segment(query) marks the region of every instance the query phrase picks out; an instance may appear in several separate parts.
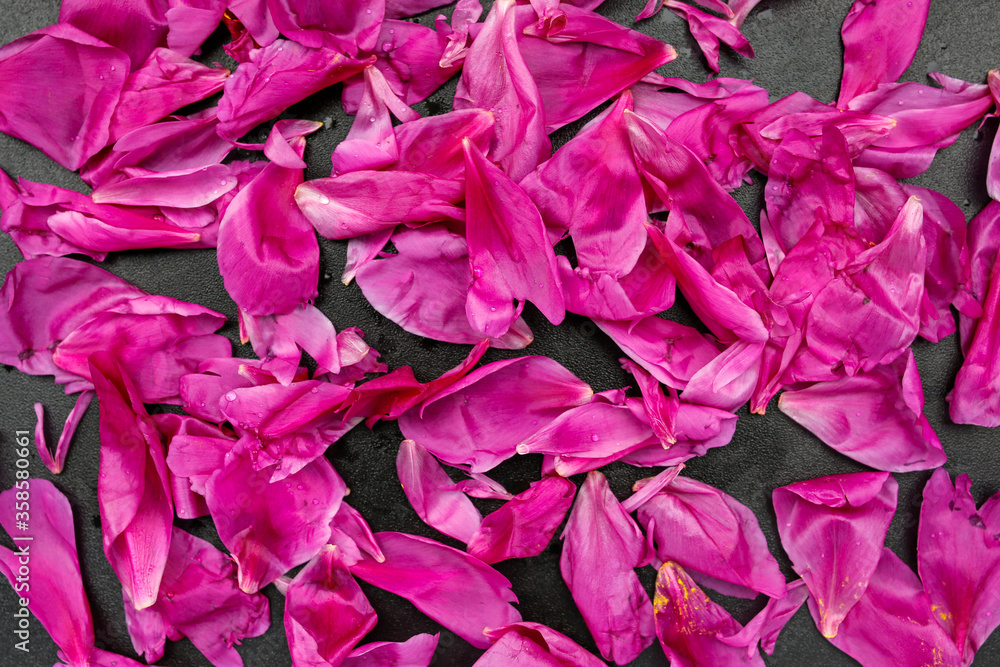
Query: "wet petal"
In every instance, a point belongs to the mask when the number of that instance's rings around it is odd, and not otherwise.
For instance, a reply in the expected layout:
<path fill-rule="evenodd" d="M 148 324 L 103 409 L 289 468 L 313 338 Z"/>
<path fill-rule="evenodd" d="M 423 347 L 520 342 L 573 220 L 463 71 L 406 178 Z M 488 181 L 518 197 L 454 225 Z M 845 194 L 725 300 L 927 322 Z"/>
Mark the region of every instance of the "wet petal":
<path fill-rule="evenodd" d="M 411 505 L 423 521 L 440 532 L 462 542 L 468 542 L 480 528 L 482 516 L 465 494 L 460 491 L 446 489 L 453 481 L 429 452 L 412 440 L 404 440 L 401 444 L 396 463 L 398 477 Z"/>
<path fill-rule="evenodd" d="M 829 476 L 801 482 L 775 489 L 773 498 L 782 544 L 792 561 L 794 570 L 804 579 L 818 611 L 817 627 L 827 638 L 835 637 L 844 618 L 865 592 L 878 564 L 887 529 L 895 509 L 898 485 L 889 473 L 855 473 Z"/>

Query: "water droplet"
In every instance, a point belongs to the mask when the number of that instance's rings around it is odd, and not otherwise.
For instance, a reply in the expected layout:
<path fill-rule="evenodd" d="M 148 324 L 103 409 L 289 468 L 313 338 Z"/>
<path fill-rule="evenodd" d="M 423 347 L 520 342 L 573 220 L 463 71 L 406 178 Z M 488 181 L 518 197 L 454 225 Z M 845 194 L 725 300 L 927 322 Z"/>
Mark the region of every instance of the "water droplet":
<path fill-rule="evenodd" d="M 879 35 L 875 37 L 875 41 L 880 41 L 882 40 L 882 36 L 880 35 Z"/>
<path fill-rule="evenodd" d="M 318 393 L 318 387 L 314 387 L 309 391 L 314 394 Z"/>
<path fill-rule="evenodd" d="M 330 199 L 326 196 L 325 195 L 321 195 L 318 199 L 318 200 L 321 204 L 325 205 L 330 203 Z"/>
<path fill-rule="evenodd" d="M 154 31 L 156 30 L 156 26 L 153 24 L 151 24 L 148 26 L 150 31 Z"/>
<path fill-rule="evenodd" d="M 475 277 L 476 278 L 480 278 L 483 276 L 483 272 L 482 268 L 478 267 L 477 267 L 473 269 L 473 273 Z"/>
<path fill-rule="evenodd" d="M 907 6 L 910 7 L 914 6 L 912 1 L 911 2 L 907 2 Z"/>
<path fill-rule="evenodd" d="M 220 185 L 225 186 L 228 184 L 228 180 L 227 179 L 223 179 L 221 180 L 220 181 Z"/>
<path fill-rule="evenodd" d="M 856 546 L 861 546 L 861 541 L 859 540 L 860 541 L 856 541 Z"/>
<path fill-rule="evenodd" d="M 104 75 L 99 75 L 99 79 L 102 80 L 104 80 Z"/>
<path fill-rule="evenodd" d="M 900 100 L 898 103 L 899 106 L 903 106 L 904 105 L 904 101 Z"/>
<path fill-rule="evenodd" d="M 313 499 L 312 502 L 313 505 L 317 505 L 319 504 L 319 500 L 317 499 Z"/>
<path fill-rule="evenodd" d="M 860 417 L 862 414 L 859 410 L 857 413 L 856 411 L 856 416 Z"/>
<path fill-rule="evenodd" d="M 200 406 L 203 407 L 205 407 L 206 404 L 203 400 L 201 403 L 200 401 Z"/>
<path fill-rule="evenodd" d="M 302 490 L 305 488 L 303 484 L 298 484 L 297 487 L 298 490 Z"/>
<path fill-rule="evenodd" d="M 494 186 L 498 186 L 499 185 L 499 181 L 498 180 L 494 180 L 493 183 Z"/>
<path fill-rule="evenodd" d="M 388 51 L 392 50 L 393 46 L 394 45 L 390 42 L 387 41 L 382 44 L 382 50 L 384 51 Z"/>
<path fill-rule="evenodd" d="M 599 441 L 599 435 L 595 433 L 596 434 L 592 434 L 591 439 L 594 443 L 595 442 Z"/>
<path fill-rule="evenodd" d="M 174 597 L 174 593 L 170 592 L 168 592 L 164 595 L 169 599 L 173 599 Z"/>
<path fill-rule="evenodd" d="M 537 425 L 538 424 L 538 420 L 533 420 L 532 423 L 533 425 Z"/>
<path fill-rule="evenodd" d="M 366 14 L 371 14 L 372 12 L 372 10 L 370 9 L 366 9 Z"/>
<path fill-rule="evenodd" d="M 376 121 L 376 117 L 372 116 L 369 118 L 369 122 L 372 123 L 373 123 Z"/>
<path fill-rule="evenodd" d="M 115 71 L 116 69 L 117 68 L 113 65 L 111 66 L 110 67 L 110 71 Z"/>
<path fill-rule="evenodd" d="M 234 401 L 237 397 L 235 393 L 233 392 L 228 392 L 225 396 L 226 400 L 230 401 Z"/>
<path fill-rule="evenodd" d="M 257 414 L 258 418 L 262 418 L 264 417 L 264 413 L 262 412 L 258 412 Z"/>
<path fill-rule="evenodd" d="M 395 30 L 394 29 L 390 29 L 389 32 L 389 34 L 394 34 L 395 32 Z"/>
<path fill-rule="evenodd" d="M 289 488 L 291 487 L 291 483 L 290 482 L 286 482 L 285 484 L 285 488 Z"/>
<path fill-rule="evenodd" d="M 793 525 L 790 522 L 786 522 L 786 527 L 790 527 Z"/>
<path fill-rule="evenodd" d="M 787 276 L 782 276 L 782 280 L 784 281 L 788 281 L 789 279 L 789 277 Z"/>
<path fill-rule="evenodd" d="M 495 312 L 496 311 L 496 307 L 492 307 L 490 308 L 491 312 Z"/>

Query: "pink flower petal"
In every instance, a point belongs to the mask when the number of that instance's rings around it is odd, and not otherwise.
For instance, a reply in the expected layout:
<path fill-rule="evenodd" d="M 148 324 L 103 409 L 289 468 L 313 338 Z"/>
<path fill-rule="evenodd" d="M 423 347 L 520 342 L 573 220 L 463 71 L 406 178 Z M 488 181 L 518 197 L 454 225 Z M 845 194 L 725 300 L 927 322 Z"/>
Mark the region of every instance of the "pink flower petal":
<path fill-rule="evenodd" d="M 523 558 L 537 556 L 547 547 L 570 507 L 577 488 L 571 481 L 561 477 L 547 476 L 530 485 L 528 489 L 510 499 L 496 511 L 486 516 L 468 542 L 468 553 L 490 564 L 513 558 Z"/>
<path fill-rule="evenodd" d="M 530 667 L 601 667 L 605 663 L 564 635 L 542 624 L 529 622 L 522 622 L 486 631 L 487 636 L 494 639 L 494 644 L 477 661 L 473 667 L 504 667 L 514 664 Z"/>
<path fill-rule="evenodd" d="M 793 567 L 805 582 L 818 609 L 817 626 L 826 638 L 835 637 L 844 618 L 865 592 L 878 564 L 887 529 L 895 509 L 898 485 L 889 473 L 854 473 L 817 478 L 774 489 L 773 499 L 782 544 L 792 561 Z"/>
<path fill-rule="evenodd" d="M 649 563 L 650 557 L 644 536 L 611 492 L 604 476 L 598 472 L 591 472 L 582 486 L 562 536 L 564 542 L 560 563 L 562 575 L 603 657 L 622 665 L 628 664 L 652 643 L 655 633 L 652 604 L 633 569 Z"/>
<path fill-rule="evenodd" d="M 357 643 L 376 625 L 376 613 L 355 581 L 336 546 L 325 546 L 312 560 L 303 567 L 289 585 L 286 592 L 284 624 L 293 663 L 304 665 L 340 665 Z"/>
<path fill-rule="evenodd" d="M 27 609 L 35 616 L 59 647 L 64 660 L 75 667 L 84 667 L 94 643 L 94 632 L 90 608 L 83 586 L 75 538 L 72 512 L 68 499 L 47 480 L 29 479 L 16 482 L 14 487 L 0 494 L 0 523 L 14 540 L 14 550 L 0 547 L 0 571 L 8 579 L 18 599 L 19 606 L 15 616 Z M 26 528 L 15 521 L 18 498 L 23 498 L 26 492 L 30 497 L 31 514 Z M 27 562 L 30 569 L 30 580 L 26 580 L 18 571 Z M 28 447 L 26 440 L 16 443 L 18 447 Z"/>
<path fill-rule="evenodd" d="M 426 538 L 394 532 L 382 532 L 375 535 L 385 555 L 385 561 L 380 563 L 368 558 L 351 566 L 351 573 L 373 585 L 405 598 L 431 618 L 478 648 L 487 648 L 490 643 L 483 633 L 486 629 L 501 627 L 521 620 L 520 615 L 510 604 L 517 601 L 506 578 L 474 557 Z"/>
<path fill-rule="evenodd" d="M 971 483 L 967 475 L 958 475 L 953 487 L 948 471 L 941 469 L 934 472 L 924 489 L 918 534 L 918 570 L 935 619 L 954 642 L 963 666 L 970 665 L 976 652 L 1000 623 L 995 611 L 1000 607 L 1000 540 L 995 536 L 1000 530 L 1000 497 L 994 496 L 978 510 L 970 492 Z"/>
<path fill-rule="evenodd" d="M 173 504 L 161 437 L 147 413 L 131 379 L 113 355 L 98 351 L 90 357 L 91 372 L 100 407 L 101 460 L 98 493 L 104 552 L 122 585 L 128 601 L 137 609 L 145 609 L 156 602 L 170 547 Z"/>
<path fill-rule="evenodd" d="M 742 647 L 731 646 L 721 639 L 737 633 L 743 629 L 724 609 L 709 598 L 677 563 L 667 562 L 659 569 L 653 606 L 655 611 L 656 633 L 665 652 L 672 665 L 679 667 L 708 667 L 712 665 L 746 665 L 756 667 L 763 667 L 763 661 L 756 651 L 749 653 Z"/>
<path fill-rule="evenodd" d="M 386 642 L 374 642 L 356 647 L 341 664 L 345 667 L 420 667 L 428 667 L 432 659 L 438 643 L 439 634 L 419 634 L 402 643 Z"/>
<path fill-rule="evenodd" d="M 466 163 L 466 236 L 473 279 L 465 311 L 472 327 L 490 337 L 500 337 L 507 331 L 513 314 L 512 299 L 529 300 L 554 324 L 562 323 L 565 312 L 565 303 L 552 249 L 549 243 L 541 217 L 530 198 L 498 167 L 486 159 L 467 139 L 464 143 Z"/>
<path fill-rule="evenodd" d="M 469 542 L 480 528 L 482 516 L 465 494 L 460 491 L 446 489 L 453 481 L 428 451 L 412 440 L 405 440 L 401 443 L 396 462 L 397 473 L 401 484 L 411 505 L 423 521 L 440 532 L 462 542 Z"/>
<path fill-rule="evenodd" d="M 776 598 L 784 597 L 785 580 L 768 548 L 767 542 L 753 513 L 737 500 L 709 485 L 687 477 L 677 477 L 638 509 L 637 518 L 640 525 L 645 525 L 655 541 L 657 557 L 663 562 L 674 561 L 685 568 L 731 584 Z"/>

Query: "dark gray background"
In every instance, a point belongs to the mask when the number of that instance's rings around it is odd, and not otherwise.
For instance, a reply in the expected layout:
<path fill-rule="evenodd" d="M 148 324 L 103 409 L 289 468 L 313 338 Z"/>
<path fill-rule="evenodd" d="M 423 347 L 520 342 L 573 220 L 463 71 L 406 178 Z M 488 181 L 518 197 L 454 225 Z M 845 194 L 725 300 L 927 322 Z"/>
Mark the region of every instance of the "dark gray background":
<path fill-rule="evenodd" d="M 788 578 L 795 576 L 778 540 L 770 499 L 773 488 L 806 478 L 866 469 L 832 450 L 780 413 L 773 402 L 765 416 L 750 415 L 742 408 L 733 443 L 690 462 L 685 472 L 733 495 L 756 512 L 772 550 Z M 801 90 L 825 102 L 837 97 L 842 61 L 839 30 L 851 0 L 763 0 L 743 27 L 757 53 L 756 60 L 745 59 L 722 47 L 722 76 L 753 79 L 777 98 Z M 96 492 L 99 451 L 97 402 L 82 421 L 62 475 L 52 476 L 34 455 L 31 474 L 53 480 L 73 505 L 82 570 L 101 647 L 134 657 L 125 626 L 120 587 L 102 552 Z M 394 422 L 367 429 L 360 426 L 329 449 L 329 456 L 352 490 L 348 501 L 363 513 L 374 530 L 402 530 L 455 544 L 421 523 L 407 503 L 395 475 L 394 459 L 401 436 Z M 411 365 L 421 380 L 433 378 L 465 357 L 468 347 L 439 343 L 408 334 L 372 310 L 357 287 L 339 283 L 347 243 L 322 240 L 320 307 L 338 327 L 359 326 L 390 366 Z M 982 83 L 1000 51 L 998 8 L 993 0 L 934 0 L 923 42 L 903 80 L 926 82 L 927 71 Z M 945 399 L 961 362 L 956 335 L 936 345 L 919 339 L 913 346 L 924 383 L 927 416 L 945 445 L 951 474 L 969 473 L 978 502 L 1000 488 L 1000 442 L 992 430 L 950 424 Z M 177 251 L 153 250 L 114 254 L 101 266 L 150 292 L 196 302 L 226 314 L 232 320 L 221 332 L 232 338 L 238 357 L 252 354 L 238 344 L 235 307 L 223 289 L 213 250 Z M 524 313 L 537 338 L 523 353 L 490 350 L 484 362 L 529 353 L 553 357 L 601 391 L 626 385 L 632 380 L 617 364 L 622 353 L 585 318 L 569 315 L 560 327 L 550 326 L 530 304 Z M 556 539 L 541 556 L 496 565 L 512 581 L 524 619 L 548 624 L 597 653 L 558 571 L 560 544 Z M 13 484 L 14 430 L 34 430 L 33 402 L 46 405 L 50 443 L 54 441 L 76 397 L 65 397 L 49 377 L 32 377 L 6 367 L 0 373 L 0 489 Z M 912 182 L 939 190 L 961 206 L 970 220 L 988 202 L 983 181 L 996 121 L 989 121 L 981 135 L 970 128 L 953 147 L 940 152 L 931 170 Z M 443 632 L 434 665 L 470 665 L 480 652 L 417 612 L 409 602 L 361 583 L 381 621 L 365 641 L 401 641 L 418 632 Z M 708 72 L 684 22 L 665 11 L 635 27 L 631 19 L 643 8 L 644 0 L 608 0 L 598 11 L 676 46 L 679 59 L 660 70 L 665 74 L 702 82 Z M 342 113 L 337 85 L 290 109 L 289 116 L 316 120 L 333 119 L 332 125 L 309 138 L 307 179 L 328 176 L 330 151 L 346 135 L 352 120 Z M 766 664 L 776 666 L 857 664 L 821 638 L 805 608 L 792 619 Z M 25 143 L 0 135 L 0 168 L 13 175 L 87 192 L 84 183 Z M 914 568 L 916 561 L 916 529 L 921 490 L 930 472 L 896 475 L 900 485 L 899 508 L 889 532 L 888 545 Z M 33 619 L 29 658 L 13 656 L 15 595 L 7 586 L 0 586 L 0 665 L 50 666 L 56 659 L 56 647 Z M 4 43 L 56 21 L 59 3 L 49 0 L 0 0 L 0 42 Z M 248 639 L 240 650 L 248 667 L 290 665 L 282 624 L 283 598 L 269 585 L 272 627 L 264 637 Z M 515 494 L 539 476 L 540 457 L 526 455 L 502 464 L 493 474 Z M 196 667 L 210 664 L 187 640 L 169 644 L 161 665 Z M 618 464 L 603 469 L 620 499 L 626 496 L 633 481 L 652 473 Z M 754 221 L 762 205 L 761 177 L 739 190 L 735 195 Z M 764 602 L 738 600 L 711 594 L 745 624 Z M 455 80 L 417 108 L 424 115 L 449 111 Z M 7 272 L 22 258 L 5 234 L 0 240 L 0 270 Z M 207 44 L 205 60 L 233 66 L 220 48 L 226 36 L 220 29 Z M 221 547 L 209 518 L 177 523 Z M 981 650 L 975 665 L 1000 665 L 1000 641 L 994 636 Z M 632 664 L 650 666 L 668 663 L 656 642 Z M 556 147 L 567 141 L 585 121 L 578 121 L 554 135 Z M 649 566 L 639 574 L 651 595 L 656 572 Z M 485 514 L 500 504 L 475 500 Z M 428 24 L 437 11 L 418 19 Z M 679 319 L 691 316 L 677 307 Z M 264 129 L 250 134 L 262 140 Z"/>

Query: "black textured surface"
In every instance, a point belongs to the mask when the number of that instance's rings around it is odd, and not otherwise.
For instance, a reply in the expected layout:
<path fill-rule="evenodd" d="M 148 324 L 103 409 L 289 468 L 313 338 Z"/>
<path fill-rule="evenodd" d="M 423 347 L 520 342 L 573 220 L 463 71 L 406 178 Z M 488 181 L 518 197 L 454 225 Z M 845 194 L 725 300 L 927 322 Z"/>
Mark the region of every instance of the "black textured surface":
<path fill-rule="evenodd" d="M 786 576 L 794 576 L 779 543 L 770 497 L 775 487 L 806 478 L 865 469 L 827 447 L 772 406 L 764 416 L 750 415 L 742 408 L 733 443 L 690 462 L 686 472 L 729 493 L 753 509 Z M 754 79 L 777 99 L 798 89 L 824 101 L 837 97 L 842 58 L 839 29 L 852 0 L 763 0 L 743 27 L 758 56 L 749 61 L 722 47 L 722 75 Z M 82 570 L 101 647 L 134 657 L 125 625 L 119 584 L 102 552 L 96 495 L 98 460 L 98 411 L 95 403 L 81 423 L 62 475 L 52 477 L 36 456 L 31 459 L 32 475 L 53 480 L 73 506 Z M 349 500 L 377 530 L 400 530 L 452 542 L 418 521 L 395 478 L 394 458 L 400 435 L 395 423 L 356 429 L 330 448 L 329 456 L 352 490 Z M 1000 36 L 995 3 L 984 0 L 934 0 L 922 45 L 903 80 L 926 82 L 928 70 L 979 83 L 998 62 Z M 411 365 L 420 379 L 430 379 L 464 358 L 468 347 L 435 342 L 409 335 L 371 309 L 356 286 L 344 287 L 339 280 L 347 244 L 322 240 L 320 306 L 338 328 L 359 325 L 390 366 Z M 936 345 L 919 340 L 914 347 L 926 394 L 926 414 L 945 445 L 951 474 L 968 473 L 974 479 L 973 492 L 979 502 L 1000 487 L 1000 442 L 995 431 L 950 424 L 945 399 L 961 361 L 955 335 Z M 148 291 L 204 304 L 232 318 L 222 332 L 233 338 L 237 356 L 250 355 L 236 340 L 235 307 L 224 291 L 212 250 L 184 251 L 157 250 L 114 254 L 101 266 Z M 529 305 L 525 315 L 537 339 L 524 353 L 552 356 L 599 390 L 624 386 L 630 379 L 618 366 L 619 350 L 586 319 L 570 315 L 562 326 L 552 327 Z M 539 557 L 498 564 L 497 569 L 512 580 L 524 619 L 546 623 L 594 651 L 594 645 L 558 572 L 560 544 L 557 540 Z M 5 367 L 0 374 L 0 488 L 9 488 L 15 479 L 12 450 L 15 430 L 34 430 L 33 402 L 41 401 L 46 407 L 53 442 L 76 397 L 65 397 L 49 377 L 31 377 Z M 939 190 L 961 206 L 969 219 L 986 205 L 985 169 L 996 121 L 990 121 L 980 137 L 973 127 L 953 146 L 939 153 L 931 169 L 913 182 Z M 309 138 L 307 178 L 329 175 L 329 155 L 352 123 L 339 107 L 339 85 L 293 107 L 287 115 L 330 122 L 330 127 Z M 856 665 L 820 636 L 804 608 L 791 620 L 768 666 Z M 365 641 L 402 641 L 415 633 L 442 631 L 408 602 L 362 583 L 380 621 Z M 0 166 L 11 175 L 85 191 L 84 183 L 23 142 L 0 135 Z M 30 655 L 15 657 L 12 613 L 17 599 L 6 585 L 0 587 L 0 665 L 50 666 L 56 661 L 56 648 L 37 621 L 31 623 Z M 887 544 L 913 568 L 916 561 L 916 527 L 922 487 L 930 472 L 899 474 L 899 505 Z M 635 27 L 675 45 L 680 57 L 660 71 L 693 80 L 704 80 L 707 71 L 684 22 L 665 11 Z M 52 0 L 0 0 L 0 44 L 56 21 L 59 4 Z M 246 640 L 240 650 L 248 667 L 290 665 L 282 624 L 283 598 L 269 585 L 272 625 L 266 636 Z M 528 456 L 506 462 L 493 472 L 514 493 L 539 475 L 540 457 Z M 470 665 L 480 652 L 443 630 L 434 665 Z M 169 644 L 161 665 L 195 667 L 210 664 L 187 640 Z M 607 0 L 599 11 L 630 27 L 645 0 Z M 618 497 L 625 497 L 633 480 L 650 473 L 617 463 L 604 469 Z M 763 600 L 743 601 L 712 594 L 744 624 L 763 606 Z M 738 191 L 736 197 L 755 221 L 762 202 L 761 178 Z M 449 110 L 454 81 L 416 108 L 423 115 Z M 0 270 L 7 273 L 21 257 L 8 236 L 0 237 Z M 975 665 L 1000 665 L 1000 640 L 993 636 L 979 652 Z M 178 523 L 221 547 L 209 518 Z M 668 663 L 657 643 L 632 664 L 649 667 Z M 215 33 L 203 60 L 229 62 L 220 48 L 224 34 Z M 581 126 L 581 120 L 553 137 L 558 147 Z M 640 575 L 651 594 L 655 572 L 646 567 Z M 485 362 L 523 354 L 490 350 Z M 498 503 L 475 501 L 485 513 Z M 431 22 L 435 11 L 419 20 Z"/>

